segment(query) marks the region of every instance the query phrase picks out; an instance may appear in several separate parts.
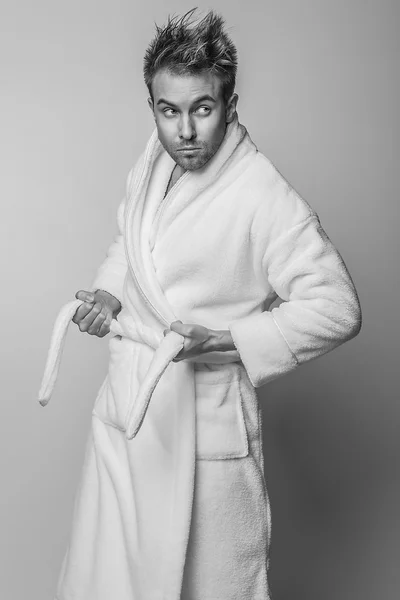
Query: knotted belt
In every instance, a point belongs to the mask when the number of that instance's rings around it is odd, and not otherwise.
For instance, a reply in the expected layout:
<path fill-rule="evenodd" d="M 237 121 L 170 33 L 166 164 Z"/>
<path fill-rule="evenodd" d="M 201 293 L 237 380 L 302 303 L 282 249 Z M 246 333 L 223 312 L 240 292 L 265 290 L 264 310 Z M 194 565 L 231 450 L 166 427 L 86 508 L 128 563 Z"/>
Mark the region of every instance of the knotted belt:
<path fill-rule="evenodd" d="M 155 350 L 154 354 L 145 377 L 140 386 L 135 400 L 132 404 L 126 418 L 126 436 L 128 440 L 136 436 L 141 426 L 154 390 L 159 380 L 170 363 L 184 346 L 184 337 L 172 330 L 165 336 L 156 332 L 152 329 L 139 323 L 135 323 L 132 318 L 120 318 L 121 320 L 113 319 L 110 328 L 110 333 L 113 337 L 117 335 L 127 337 L 131 340 L 146 344 Z M 75 300 L 63 306 L 56 319 L 53 329 L 44 373 L 39 393 L 38 401 L 42 406 L 46 406 L 50 399 L 56 382 L 68 328 L 75 313 L 83 301 Z"/>

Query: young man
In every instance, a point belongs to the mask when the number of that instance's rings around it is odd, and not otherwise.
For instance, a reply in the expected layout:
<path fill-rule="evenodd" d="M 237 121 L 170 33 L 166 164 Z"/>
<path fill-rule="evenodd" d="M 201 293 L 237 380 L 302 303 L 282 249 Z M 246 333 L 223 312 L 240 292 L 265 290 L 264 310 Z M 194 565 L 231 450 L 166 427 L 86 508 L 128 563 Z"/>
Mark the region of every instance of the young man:
<path fill-rule="evenodd" d="M 361 326 L 361 313 L 357 293 L 342 258 L 325 233 L 314 210 L 299 196 L 267 158 L 258 151 L 236 113 L 238 97 L 234 92 L 237 63 L 236 50 L 223 28 L 223 20 L 212 12 L 194 24 L 191 11 L 182 18 L 169 19 L 165 28 L 159 28 L 145 55 L 144 73 L 156 126 L 144 152 L 128 176 L 126 197 L 118 209 L 119 232 L 90 289 L 79 291 L 55 337 L 71 318 L 83 332 L 103 337 L 111 330 L 109 371 L 95 402 L 80 485 L 76 495 L 70 544 L 64 560 L 56 600 L 269 600 L 267 575 L 271 528 L 270 508 L 263 470 L 261 413 L 255 389 L 357 336 Z M 283 301 L 279 307 L 268 310 L 278 295 Z"/>

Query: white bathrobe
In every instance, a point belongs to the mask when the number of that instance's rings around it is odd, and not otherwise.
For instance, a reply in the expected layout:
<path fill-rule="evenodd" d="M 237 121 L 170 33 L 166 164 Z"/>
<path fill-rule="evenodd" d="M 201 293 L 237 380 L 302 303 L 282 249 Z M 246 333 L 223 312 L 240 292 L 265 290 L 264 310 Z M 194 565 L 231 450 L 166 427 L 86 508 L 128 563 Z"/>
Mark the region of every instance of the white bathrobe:
<path fill-rule="evenodd" d="M 74 506 L 71 536 L 60 574 L 55 600 L 269 600 L 268 576 L 271 515 L 263 467 L 261 411 L 255 389 L 357 336 L 361 326 L 361 313 L 357 294 L 344 262 L 322 228 L 318 216 L 252 142 L 245 128 L 234 118 L 216 155 L 200 170 L 185 173 L 163 199 L 175 163 L 161 145 L 154 130 L 144 153 L 128 176 L 126 195 L 118 210 L 119 231 L 90 289 L 105 289 L 120 300 L 123 308 L 111 330 L 109 371 L 95 400 L 81 478 Z M 231 331 L 236 351 L 208 353 L 187 361 L 171 362 L 183 345 L 183 337 L 172 331 L 165 338 L 162 331 L 177 319 L 214 329 Z M 55 328 L 39 401 L 45 406 L 55 382 L 67 326 L 80 301 L 65 306 Z M 268 309 L 278 295 L 283 301 L 278 308 Z"/>

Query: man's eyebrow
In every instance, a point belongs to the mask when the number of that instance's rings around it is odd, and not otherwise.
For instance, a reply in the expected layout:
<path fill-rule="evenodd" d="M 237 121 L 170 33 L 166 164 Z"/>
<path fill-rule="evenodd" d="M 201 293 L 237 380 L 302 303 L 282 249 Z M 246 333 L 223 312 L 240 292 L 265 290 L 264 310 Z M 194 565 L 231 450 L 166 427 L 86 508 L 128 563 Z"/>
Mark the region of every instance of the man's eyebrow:
<path fill-rule="evenodd" d="M 216 103 L 216 100 L 211 96 L 207 94 L 195 99 L 193 103 L 194 104 L 196 104 L 204 101 L 208 101 Z M 157 102 L 156 104 L 159 105 L 163 103 L 172 107 L 177 108 L 177 105 L 163 98 L 160 98 Z"/>

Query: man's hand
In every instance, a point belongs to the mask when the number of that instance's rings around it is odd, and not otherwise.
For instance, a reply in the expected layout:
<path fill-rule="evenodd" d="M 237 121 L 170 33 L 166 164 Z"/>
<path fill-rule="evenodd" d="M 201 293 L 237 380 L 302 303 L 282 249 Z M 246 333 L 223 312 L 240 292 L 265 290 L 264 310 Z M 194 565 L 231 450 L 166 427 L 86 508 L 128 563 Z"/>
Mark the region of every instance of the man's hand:
<path fill-rule="evenodd" d="M 103 337 L 109 333 L 112 320 L 121 311 L 121 304 L 116 298 L 107 292 L 99 289 L 95 292 L 90 292 L 83 290 L 79 290 L 75 295 L 76 298 L 84 302 L 77 310 L 72 321 L 78 325 L 81 332 L 86 332 L 90 335 L 95 335 L 99 337 Z"/>
<path fill-rule="evenodd" d="M 229 330 L 214 330 L 195 324 L 184 324 L 179 320 L 172 322 L 170 328 L 163 331 L 165 337 L 171 329 L 185 337 L 184 346 L 182 350 L 177 355 L 172 362 L 178 362 L 187 358 L 191 358 L 206 353 L 216 351 L 235 351 L 236 348 Z"/>
<path fill-rule="evenodd" d="M 183 348 L 173 360 L 173 362 L 176 362 L 199 355 L 210 350 L 210 340 L 212 336 L 212 330 L 202 326 L 194 324 L 184 324 L 179 320 L 172 323 L 171 322 L 170 329 L 164 329 L 164 336 L 167 335 L 170 330 L 178 333 L 185 337 L 184 346 Z"/>

